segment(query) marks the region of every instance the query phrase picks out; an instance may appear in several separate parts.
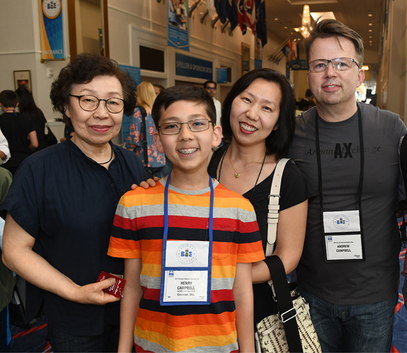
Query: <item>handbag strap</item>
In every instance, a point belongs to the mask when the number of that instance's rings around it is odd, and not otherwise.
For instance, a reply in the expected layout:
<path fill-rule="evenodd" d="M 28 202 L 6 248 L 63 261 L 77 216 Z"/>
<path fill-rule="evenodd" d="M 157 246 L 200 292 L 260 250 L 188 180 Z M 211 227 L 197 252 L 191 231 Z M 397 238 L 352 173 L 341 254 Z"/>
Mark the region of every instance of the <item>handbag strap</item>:
<path fill-rule="evenodd" d="M 283 172 L 285 167 L 287 163 L 290 159 L 286 158 L 282 158 L 276 165 L 270 191 L 269 200 L 267 221 L 268 225 L 267 237 L 266 250 L 266 257 L 271 256 L 274 249 L 274 245 L 276 241 L 277 228 L 279 215 L 279 204 L 281 183 Z"/>
<path fill-rule="evenodd" d="M 265 262 L 269 269 L 273 283 L 272 284 L 273 293 L 276 298 L 285 332 L 290 352 L 303 352 L 302 346 L 298 330 L 297 322 L 295 318 L 297 314 L 296 310 L 293 306 L 284 266 L 281 260 L 278 256 L 274 255 L 266 258 Z"/>
<path fill-rule="evenodd" d="M 137 106 L 138 110 L 139 109 L 142 116 L 143 130 L 143 138 L 144 136 L 143 142 L 144 160 L 145 167 L 148 167 L 148 144 L 147 140 L 146 121 L 146 116 L 147 114 L 145 108 L 141 106 Z"/>

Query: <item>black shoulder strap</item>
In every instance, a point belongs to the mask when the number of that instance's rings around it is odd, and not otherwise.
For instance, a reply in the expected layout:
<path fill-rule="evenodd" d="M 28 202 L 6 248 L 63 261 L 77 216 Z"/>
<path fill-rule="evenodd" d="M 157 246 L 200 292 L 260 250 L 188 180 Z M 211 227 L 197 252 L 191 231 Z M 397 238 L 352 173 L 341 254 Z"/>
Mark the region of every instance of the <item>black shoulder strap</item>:
<path fill-rule="evenodd" d="M 148 167 L 148 148 L 147 137 L 146 120 L 146 116 L 147 114 L 145 108 L 141 106 L 137 106 L 137 107 L 140 111 L 142 116 L 143 132 L 144 139 L 143 140 L 144 159 L 144 163 L 145 167 Z"/>
<path fill-rule="evenodd" d="M 298 330 L 296 318 L 297 313 L 293 306 L 284 266 L 280 258 L 275 255 L 273 255 L 266 258 L 265 262 L 270 270 L 273 286 L 285 332 L 290 352 L 303 352 L 302 346 Z"/>

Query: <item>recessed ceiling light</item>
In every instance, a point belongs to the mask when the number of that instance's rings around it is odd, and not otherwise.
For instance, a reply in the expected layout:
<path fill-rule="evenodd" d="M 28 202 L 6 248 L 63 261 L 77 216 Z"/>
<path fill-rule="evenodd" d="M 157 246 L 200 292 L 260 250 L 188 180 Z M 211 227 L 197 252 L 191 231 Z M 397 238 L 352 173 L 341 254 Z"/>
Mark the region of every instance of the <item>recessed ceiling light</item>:
<path fill-rule="evenodd" d="M 370 40 L 372 37 L 373 36 L 369 36 Z"/>
<path fill-rule="evenodd" d="M 372 29 L 367 30 L 370 32 L 372 32 Z"/>
<path fill-rule="evenodd" d="M 368 17 L 372 17 L 372 13 L 370 13 L 369 12 Z"/>
<path fill-rule="evenodd" d="M 372 23 L 367 24 L 370 26 L 372 26 Z"/>
<path fill-rule="evenodd" d="M 279 21 L 278 20 L 277 16 L 276 18 L 274 18 L 275 21 Z"/>
<path fill-rule="evenodd" d="M 286 27 L 285 25 L 284 29 L 288 29 L 287 25 Z"/>

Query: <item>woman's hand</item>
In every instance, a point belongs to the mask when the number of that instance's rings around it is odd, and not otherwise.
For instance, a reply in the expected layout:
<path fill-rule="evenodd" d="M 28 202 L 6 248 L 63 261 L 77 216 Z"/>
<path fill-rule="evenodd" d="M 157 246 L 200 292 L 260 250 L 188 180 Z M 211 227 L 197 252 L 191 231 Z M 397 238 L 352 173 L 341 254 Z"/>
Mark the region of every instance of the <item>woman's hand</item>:
<path fill-rule="evenodd" d="M 114 284 L 115 280 L 112 278 L 108 278 L 108 279 L 98 282 L 90 284 L 83 286 L 78 286 L 73 296 L 72 300 L 79 303 L 86 304 L 103 305 L 120 300 L 121 299 L 109 294 L 104 292 L 103 290 L 108 288 Z"/>
<path fill-rule="evenodd" d="M 161 178 L 155 177 L 154 176 L 152 180 L 151 178 L 146 181 L 141 182 L 139 186 L 136 184 L 132 184 L 131 187 L 132 190 L 136 189 L 138 187 L 143 187 L 145 189 L 149 189 L 147 188 L 156 186 L 156 182 Z"/>

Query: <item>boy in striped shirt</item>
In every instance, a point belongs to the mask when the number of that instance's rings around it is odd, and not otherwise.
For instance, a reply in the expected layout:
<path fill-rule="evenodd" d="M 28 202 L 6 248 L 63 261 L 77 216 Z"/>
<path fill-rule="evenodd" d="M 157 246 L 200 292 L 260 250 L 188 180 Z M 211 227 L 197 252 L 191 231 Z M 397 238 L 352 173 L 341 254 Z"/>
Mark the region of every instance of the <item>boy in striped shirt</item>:
<path fill-rule="evenodd" d="M 251 270 L 253 262 L 261 261 L 264 257 L 255 213 L 250 202 L 237 193 L 228 190 L 207 174 L 207 165 L 211 150 L 221 142 L 221 127 L 215 125 L 216 113 L 212 98 L 205 90 L 192 86 L 174 86 L 161 92 L 154 103 L 152 115 L 158 131 L 154 137 L 156 146 L 173 164 L 173 170 L 167 177 L 160 180 L 154 188 L 145 189 L 141 188 L 127 192 L 121 199 L 117 208 L 108 253 L 112 257 L 125 258 L 125 274 L 126 284 L 121 302 L 119 351 L 131 352 L 134 341 L 137 352 L 254 352 L 253 301 Z"/>

